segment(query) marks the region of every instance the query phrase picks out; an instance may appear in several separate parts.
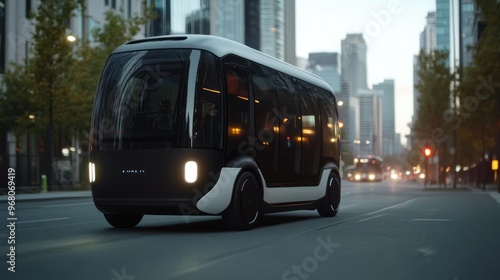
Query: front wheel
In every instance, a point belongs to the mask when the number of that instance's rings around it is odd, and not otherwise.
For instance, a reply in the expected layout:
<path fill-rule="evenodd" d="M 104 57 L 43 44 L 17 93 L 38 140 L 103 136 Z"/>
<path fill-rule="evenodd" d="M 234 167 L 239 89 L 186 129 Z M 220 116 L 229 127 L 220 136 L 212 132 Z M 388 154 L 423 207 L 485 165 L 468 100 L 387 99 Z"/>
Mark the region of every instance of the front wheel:
<path fill-rule="evenodd" d="M 105 218 L 109 224 L 115 227 L 120 228 L 130 228 L 134 227 L 142 220 L 143 216 L 144 215 L 138 214 L 134 215 L 114 214 L 104 214 Z"/>
<path fill-rule="evenodd" d="M 321 199 L 320 203 L 317 210 L 320 215 L 324 217 L 334 217 L 337 213 L 339 208 L 341 193 L 341 185 L 339 177 L 335 172 L 331 172 L 328 178 L 326 192 L 325 197 Z"/>
<path fill-rule="evenodd" d="M 256 178 L 252 173 L 247 171 L 241 174 L 237 180 L 234 189 L 231 202 L 227 209 L 224 212 L 222 216 L 226 224 L 231 228 L 241 230 L 248 230 L 254 227 L 257 223 L 260 213 L 261 204 L 262 198 L 260 186 Z"/>

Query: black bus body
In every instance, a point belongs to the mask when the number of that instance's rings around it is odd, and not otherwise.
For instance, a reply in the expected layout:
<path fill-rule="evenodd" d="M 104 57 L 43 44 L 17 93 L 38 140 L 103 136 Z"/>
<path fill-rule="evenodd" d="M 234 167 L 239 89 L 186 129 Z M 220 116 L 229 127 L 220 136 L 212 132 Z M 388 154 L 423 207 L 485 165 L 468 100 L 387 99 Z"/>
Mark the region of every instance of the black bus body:
<path fill-rule="evenodd" d="M 317 209 L 322 216 L 335 216 L 339 208 L 341 183 L 338 168 L 340 163 L 338 115 L 335 96 L 329 85 L 318 77 L 238 43 L 218 37 L 203 35 L 153 37 L 129 42 L 117 48 L 107 60 L 100 79 L 94 104 L 91 129 L 89 173 L 94 202 L 110 224 L 117 227 L 132 227 L 139 223 L 144 214 L 193 215 L 201 214 L 221 215 L 230 226 L 242 229 L 253 228 L 261 214 L 300 209 Z"/>

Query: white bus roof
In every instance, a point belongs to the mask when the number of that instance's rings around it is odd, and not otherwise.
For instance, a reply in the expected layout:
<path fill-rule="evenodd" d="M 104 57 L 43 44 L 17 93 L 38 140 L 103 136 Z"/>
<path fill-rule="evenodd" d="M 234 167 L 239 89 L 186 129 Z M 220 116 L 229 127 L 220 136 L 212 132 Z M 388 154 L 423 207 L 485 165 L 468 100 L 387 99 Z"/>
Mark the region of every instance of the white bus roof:
<path fill-rule="evenodd" d="M 325 89 L 333 93 L 331 87 L 321 78 L 309 72 L 305 71 L 283 61 L 277 59 L 240 43 L 222 37 L 207 35 L 198 35 L 190 34 L 188 35 L 171 35 L 151 37 L 130 41 L 116 48 L 113 53 L 141 50 L 158 49 L 198 49 L 210 52 L 221 58 L 232 54 L 272 68 Z"/>

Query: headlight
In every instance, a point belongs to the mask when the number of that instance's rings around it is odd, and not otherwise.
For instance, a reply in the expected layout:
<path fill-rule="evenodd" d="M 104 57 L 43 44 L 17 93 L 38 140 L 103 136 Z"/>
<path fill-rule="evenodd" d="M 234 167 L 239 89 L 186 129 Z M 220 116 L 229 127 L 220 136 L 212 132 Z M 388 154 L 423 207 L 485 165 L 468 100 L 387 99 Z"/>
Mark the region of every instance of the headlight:
<path fill-rule="evenodd" d="M 372 181 L 375 180 L 375 175 L 373 174 L 369 174 L 368 179 Z"/>
<path fill-rule="evenodd" d="M 355 174 L 354 179 L 355 177 L 355 180 L 359 181 L 361 179 L 361 175 L 359 174 Z"/>
<path fill-rule="evenodd" d="M 197 179 L 197 163 L 193 161 L 187 161 L 185 165 L 185 181 L 188 183 L 194 183 Z"/>
<path fill-rule="evenodd" d="M 95 164 L 93 162 L 89 162 L 89 182 L 91 183 L 95 182 L 96 177 L 95 168 Z"/>

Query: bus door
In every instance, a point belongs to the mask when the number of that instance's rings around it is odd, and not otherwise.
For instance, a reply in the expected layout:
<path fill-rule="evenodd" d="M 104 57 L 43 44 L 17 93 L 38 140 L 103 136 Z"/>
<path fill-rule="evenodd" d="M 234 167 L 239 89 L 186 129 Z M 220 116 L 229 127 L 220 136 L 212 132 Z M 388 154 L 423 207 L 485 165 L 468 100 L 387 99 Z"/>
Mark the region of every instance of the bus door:
<path fill-rule="evenodd" d="M 227 131 L 226 154 L 229 161 L 242 156 L 255 156 L 251 134 L 252 136 L 254 129 L 254 122 L 251 121 L 251 111 L 253 111 L 253 105 L 251 104 L 254 96 L 250 94 L 251 90 L 250 81 L 250 70 L 248 65 L 248 61 L 233 57 L 226 57 L 224 60 L 224 67 L 227 93 L 226 98 L 226 111 Z"/>
<path fill-rule="evenodd" d="M 277 81 L 278 105 L 277 115 L 280 121 L 279 132 L 279 138 L 280 142 L 279 149 L 279 161 L 281 180 L 285 186 L 298 183 L 302 181 L 301 174 L 301 151 L 302 145 L 301 141 L 302 133 L 301 135 L 302 126 L 300 110 L 300 102 L 298 92 L 293 78 L 285 74 L 277 73 Z"/>

